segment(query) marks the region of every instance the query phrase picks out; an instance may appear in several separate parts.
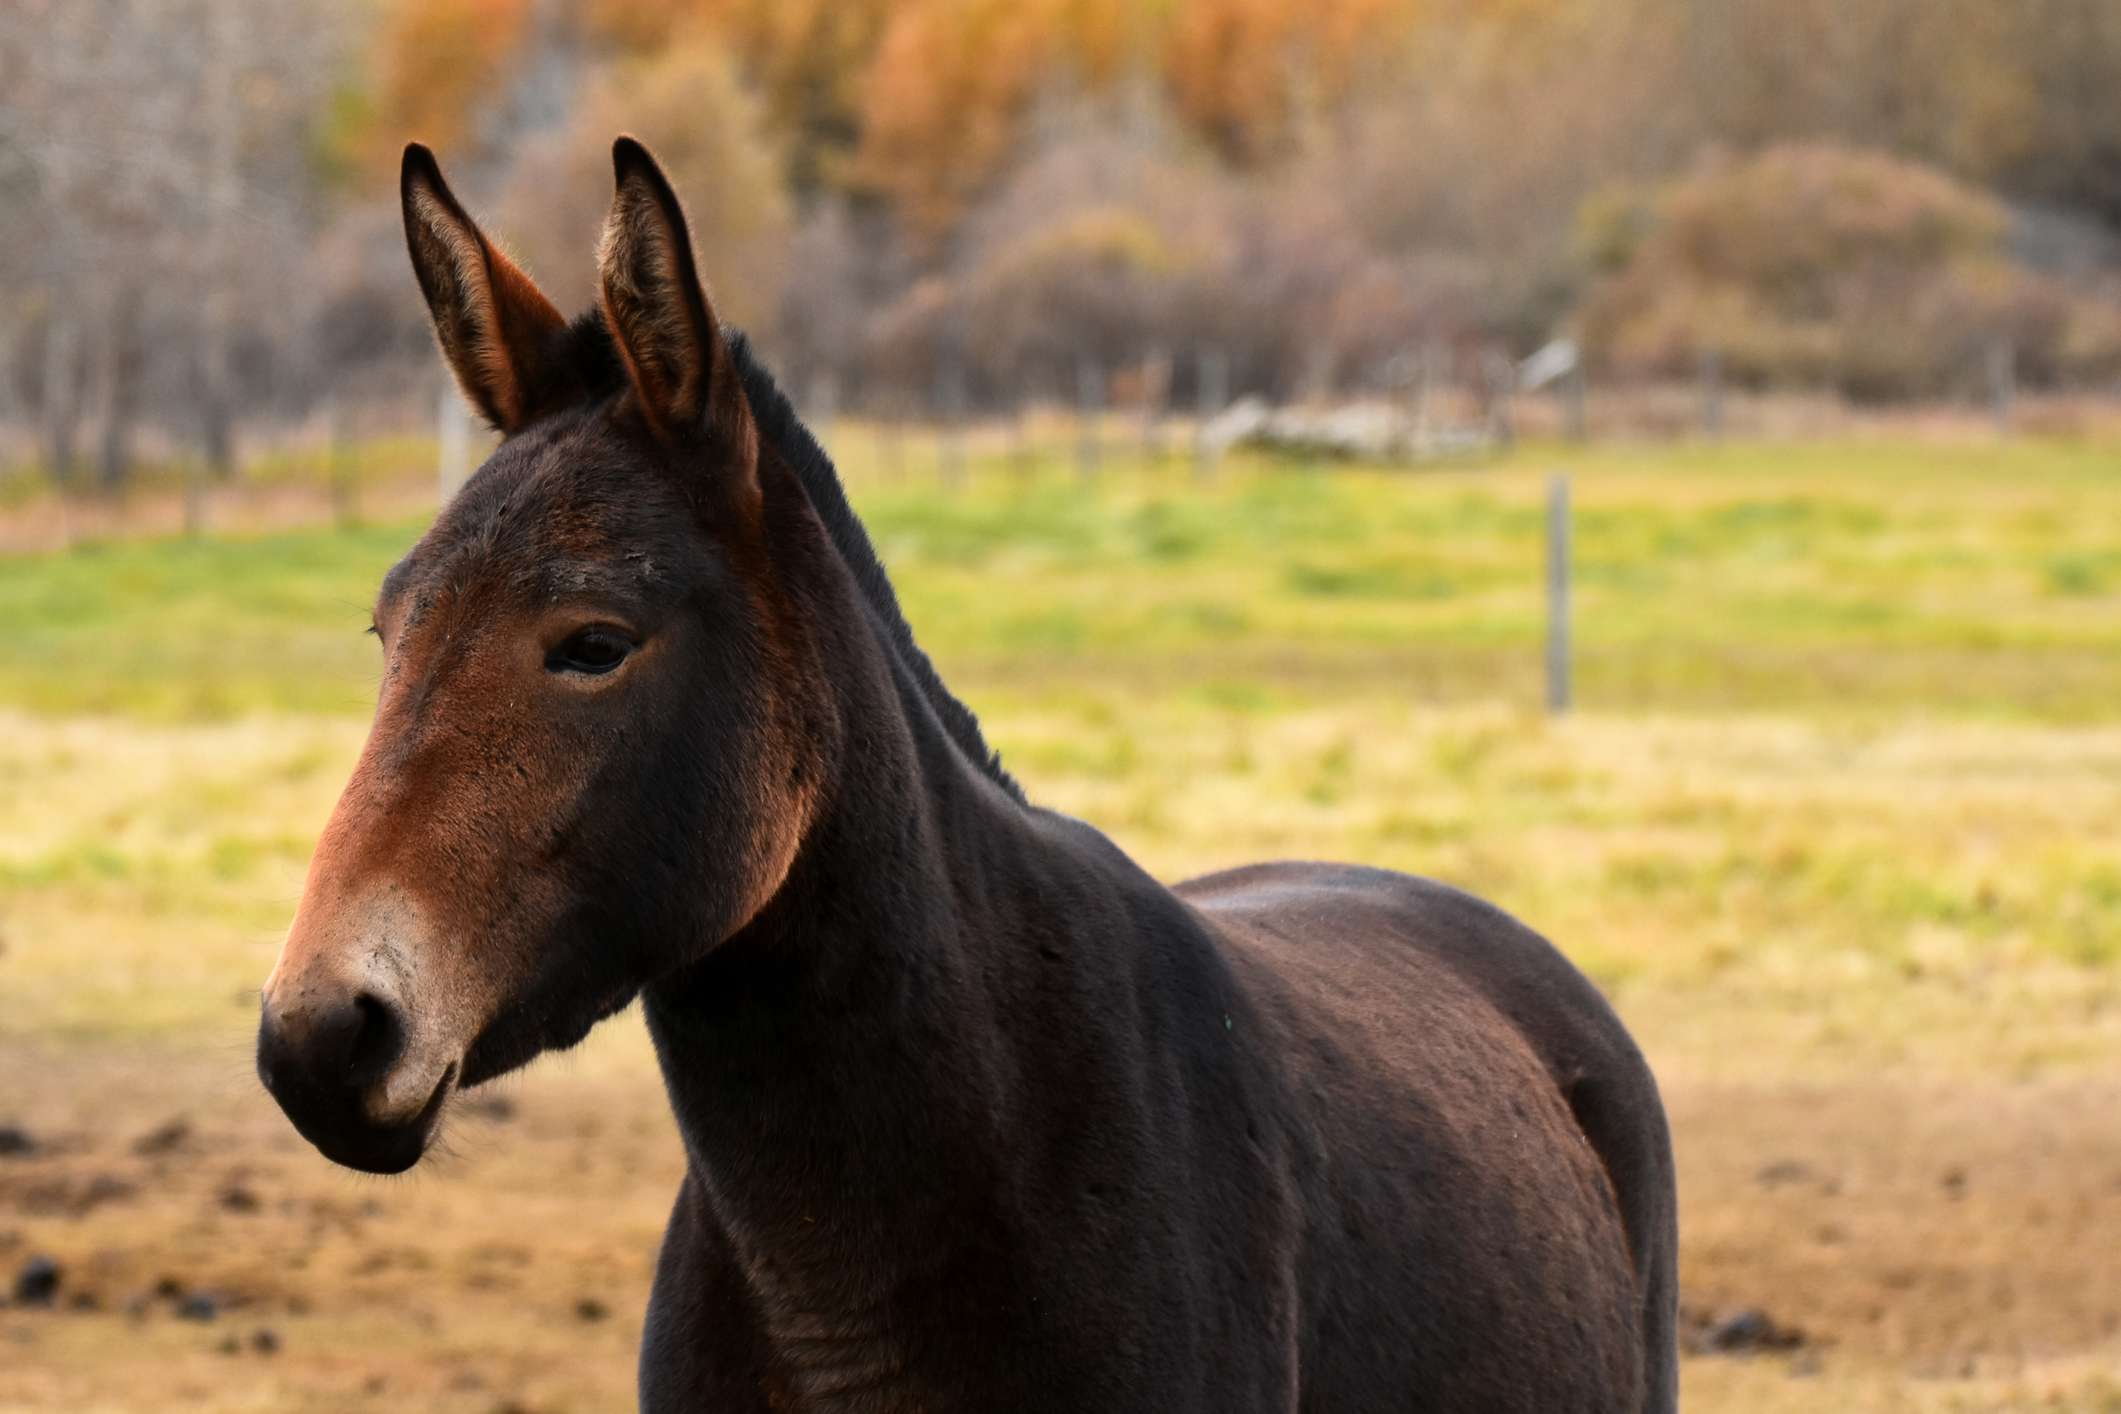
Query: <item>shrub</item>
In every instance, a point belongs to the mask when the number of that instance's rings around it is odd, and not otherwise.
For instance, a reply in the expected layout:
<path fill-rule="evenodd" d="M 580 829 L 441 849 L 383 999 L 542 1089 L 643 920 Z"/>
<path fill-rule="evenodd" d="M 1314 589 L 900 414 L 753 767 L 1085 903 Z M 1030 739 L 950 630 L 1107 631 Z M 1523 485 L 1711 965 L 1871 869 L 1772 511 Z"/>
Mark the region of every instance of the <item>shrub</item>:
<path fill-rule="evenodd" d="M 2012 215 L 2000 202 L 1931 168 L 1874 153 L 1818 144 L 1773 147 L 1742 161 L 1718 163 L 1642 199 L 1611 192 L 1587 204 L 1578 223 L 1585 262 L 1599 273 L 1578 315 L 1592 357 L 1626 375 L 1685 376 L 1712 352 L 1733 380 L 1756 385 L 1831 386 L 1858 398 L 1884 399 L 1947 392 L 1977 375 L 1985 350 L 1998 339 L 2011 341 L 2028 381 L 2053 382 L 2101 371 L 2121 356 L 2113 307 L 2017 263 L 2008 249 Z"/>

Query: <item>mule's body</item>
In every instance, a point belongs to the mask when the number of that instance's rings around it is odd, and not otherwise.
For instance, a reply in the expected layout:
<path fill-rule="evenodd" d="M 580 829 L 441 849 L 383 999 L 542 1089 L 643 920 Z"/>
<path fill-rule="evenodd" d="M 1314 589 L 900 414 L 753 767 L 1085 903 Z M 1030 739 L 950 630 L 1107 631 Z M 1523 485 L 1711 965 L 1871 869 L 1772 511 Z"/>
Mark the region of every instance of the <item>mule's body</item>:
<path fill-rule="evenodd" d="M 642 1406 L 655 1411 L 1665 1411 L 1674 1407 L 1674 1207 L 1669 1138 L 1650 1072 L 1598 993 L 1548 944 L 1490 907 L 1436 884 L 1369 869 L 1281 863 L 1160 886 L 1093 828 L 1029 805 L 919 651 L 832 468 L 738 339 L 723 339 L 697 290 L 675 200 L 643 152 L 622 141 L 601 318 L 565 326 L 465 218 L 427 161 L 407 157 L 407 230 L 447 353 L 508 440 L 387 583 L 377 616 L 389 659 L 375 733 L 321 848 L 261 1023 L 260 1070 L 302 1131 L 342 1162 L 388 1170 L 416 1161 L 449 1094 L 574 1039 L 640 992 L 689 1158 L 659 1266 L 640 1359 Z"/>
<path fill-rule="evenodd" d="M 641 1359 L 648 1410 L 1633 1411 L 1670 1408 L 1674 1248 L 1669 1150 L 1653 1080 L 1606 1003 L 1552 947 L 1490 907 L 1438 885 L 1376 870 L 1297 864 L 1258 866 L 1164 888 L 1089 826 L 1030 807 L 959 746 L 891 634 L 870 629 L 837 646 L 846 715 L 883 724 L 844 819 L 827 815 L 775 906 L 689 971 L 648 988 L 645 1005 L 691 1160 L 661 1260 Z M 750 396 L 778 453 L 845 538 L 859 532 L 822 480 L 830 472 L 761 373 L 750 370 Z"/>

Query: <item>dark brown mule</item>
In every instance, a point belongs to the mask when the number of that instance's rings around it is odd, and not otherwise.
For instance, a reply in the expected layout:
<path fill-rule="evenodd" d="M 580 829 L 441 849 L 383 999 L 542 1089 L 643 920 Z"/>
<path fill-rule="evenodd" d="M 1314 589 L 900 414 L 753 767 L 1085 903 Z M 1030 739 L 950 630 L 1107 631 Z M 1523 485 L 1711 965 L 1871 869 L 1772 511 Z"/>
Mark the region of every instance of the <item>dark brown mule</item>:
<path fill-rule="evenodd" d="M 602 310 L 570 324 L 473 226 L 423 148 L 408 150 L 402 192 L 411 253 L 450 363 L 505 441 L 382 587 L 375 614 L 385 665 L 374 729 L 324 837 L 262 1011 L 259 1069 L 296 1126 L 333 1160 L 381 1172 L 416 1163 L 451 1095 L 579 1038 L 641 994 L 690 1161 L 661 1254 L 640 1364 L 642 1404 L 655 1410 L 950 1411 L 1662 1411 L 1674 1407 L 1674 1187 L 1667 1131 L 1652 1076 L 1611 1010 L 1555 949 L 1493 908 L 1439 885 L 1369 868 L 1276 863 L 1163 887 L 1088 825 L 1030 806 L 919 652 L 829 463 L 703 296 L 680 206 L 646 151 L 623 139 L 601 257 Z"/>

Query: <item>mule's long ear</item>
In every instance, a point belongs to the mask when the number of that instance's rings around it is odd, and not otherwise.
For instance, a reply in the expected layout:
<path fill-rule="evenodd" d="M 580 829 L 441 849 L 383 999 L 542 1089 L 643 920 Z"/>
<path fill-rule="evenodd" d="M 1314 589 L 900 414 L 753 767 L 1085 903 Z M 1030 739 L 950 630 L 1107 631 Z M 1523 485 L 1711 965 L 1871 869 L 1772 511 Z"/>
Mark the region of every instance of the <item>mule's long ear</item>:
<path fill-rule="evenodd" d="M 405 149 L 401 174 L 401 201 L 409 254 L 432 317 L 442 352 L 467 396 L 500 432 L 511 433 L 536 416 L 555 378 L 546 364 L 552 333 L 565 327 L 565 319 L 531 279 L 488 240 L 447 187 L 431 151 L 416 142 Z"/>
<path fill-rule="evenodd" d="M 748 470 L 756 456 L 756 436 L 744 391 L 697 272 L 687 221 L 675 192 L 651 154 L 637 140 L 622 135 L 613 145 L 616 191 L 598 249 L 603 313 L 625 360 L 644 411 L 665 437 L 712 436 Z"/>

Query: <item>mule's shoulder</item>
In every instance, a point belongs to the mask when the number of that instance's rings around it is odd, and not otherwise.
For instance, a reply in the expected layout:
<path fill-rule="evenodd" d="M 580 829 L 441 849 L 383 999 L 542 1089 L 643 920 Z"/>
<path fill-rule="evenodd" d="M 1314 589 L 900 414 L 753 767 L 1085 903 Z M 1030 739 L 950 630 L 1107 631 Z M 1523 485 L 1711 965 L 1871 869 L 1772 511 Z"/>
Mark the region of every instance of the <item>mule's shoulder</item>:
<path fill-rule="evenodd" d="M 1437 880 L 1369 866 L 1311 861 L 1278 861 L 1239 867 L 1193 878 L 1172 886 L 1180 898 L 1213 916 L 1268 919 L 1284 915 L 1295 921 L 1352 911 L 1394 918 L 1423 936 L 1514 935 L 1517 939 L 1542 941 L 1532 930 L 1499 907 Z"/>

